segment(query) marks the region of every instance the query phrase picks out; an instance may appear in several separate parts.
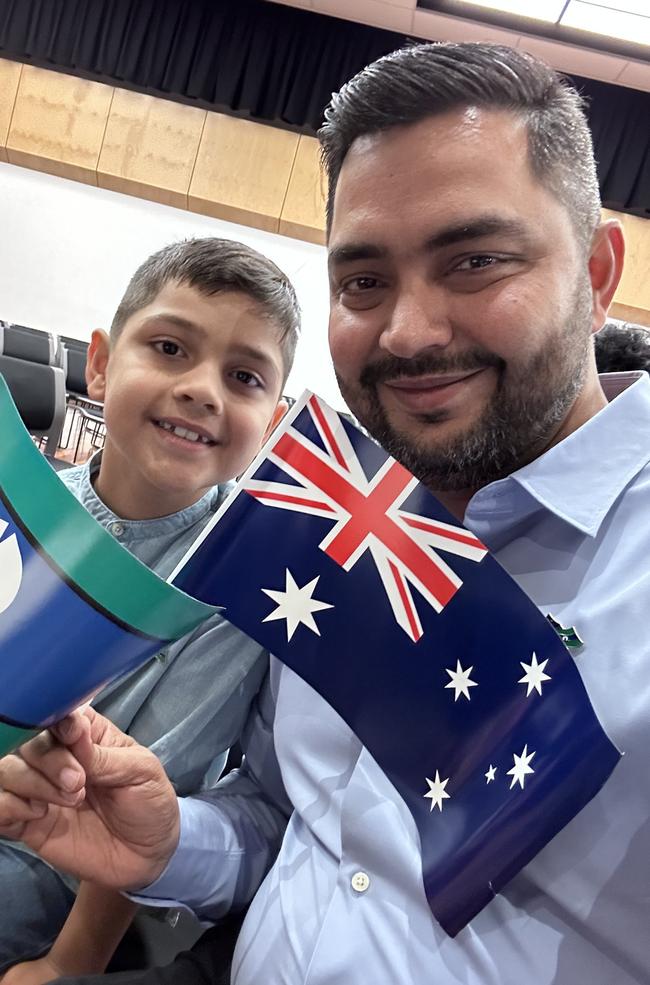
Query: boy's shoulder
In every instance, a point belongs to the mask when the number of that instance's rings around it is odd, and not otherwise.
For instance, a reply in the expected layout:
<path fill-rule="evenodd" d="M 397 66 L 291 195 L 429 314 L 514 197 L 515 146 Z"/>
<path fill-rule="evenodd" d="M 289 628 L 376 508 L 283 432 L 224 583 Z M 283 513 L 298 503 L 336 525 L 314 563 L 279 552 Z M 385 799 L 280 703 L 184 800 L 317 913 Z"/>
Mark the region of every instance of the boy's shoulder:
<path fill-rule="evenodd" d="M 82 492 L 86 485 L 90 485 L 90 473 L 89 462 L 81 465 L 77 465 L 57 472 L 58 476 L 67 488 L 74 493 L 77 498 L 81 498 Z"/>

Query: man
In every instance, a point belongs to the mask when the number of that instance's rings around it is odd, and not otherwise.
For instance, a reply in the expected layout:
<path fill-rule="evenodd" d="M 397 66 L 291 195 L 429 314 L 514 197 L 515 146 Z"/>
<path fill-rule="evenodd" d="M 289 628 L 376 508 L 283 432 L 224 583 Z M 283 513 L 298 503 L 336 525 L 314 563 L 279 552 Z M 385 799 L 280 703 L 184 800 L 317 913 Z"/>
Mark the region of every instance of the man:
<path fill-rule="evenodd" d="M 234 957 L 231 983 L 380 983 L 455 985 L 632 985 L 648 979 L 649 783 L 645 756 L 650 737 L 645 599 L 649 598 L 647 511 L 650 500 L 650 385 L 642 377 L 608 405 L 597 378 L 590 335 L 602 325 L 621 271 L 623 243 L 616 223 L 601 224 L 593 156 L 579 97 L 543 65 L 521 52 L 489 45 L 428 45 L 405 49 L 370 66 L 333 98 L 321 136 L 330 183 L 329 238 L 332 299 L 330 343 L 343 394 L 362 423 L 476 533 L 544 613 L 578 629 L 586 645 L 575 659 L 604 728 L 625 756 L 599 794 L 455 939 L 448 938 L 430 914 L 422 885 L 418 837 L 411 814 L 344 720 L 292 671 L 273 660 L 270 684 L 247 736 L 247 764 L 209 796 L 182 801 L 180 812 L 154 763 L 97 719 L 68 721 L 59 747 L 45 739 L 0 768 L 0 822 L 60 865 L 74 863 L 87 876 L 134 889 L 148 883 L 147 898 L 178 898 L 212 919 L 250 900 L 272 862 L 285 811 L 290 814 L 277 859 L 251 902 Z M 64 766 L 69 784 L 88 805 L 84 812 L 69 809 L 60 794 Z"/>

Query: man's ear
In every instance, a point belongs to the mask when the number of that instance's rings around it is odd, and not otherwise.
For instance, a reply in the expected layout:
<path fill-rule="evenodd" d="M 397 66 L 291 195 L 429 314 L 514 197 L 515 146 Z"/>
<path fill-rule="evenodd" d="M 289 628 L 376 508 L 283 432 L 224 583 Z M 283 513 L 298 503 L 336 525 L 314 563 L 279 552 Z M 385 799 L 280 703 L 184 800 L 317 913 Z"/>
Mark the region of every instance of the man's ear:
<path fill-rule="evenodd" d="M 270 435 L 282 419 L 289 408 L 289 404 L 285 398 L 281 397 L 276 407 L 262 439 L 260 447 L 264 444 Z"/>
<path fill-rule="evenodd" d="M 598 332 L 603 325 L 622 274 L 625 248 L 621 224 L 616 220 L 608 220 L 600 224 L 594 235 L 589 261 L 589 274 L 592 288 L 593 302 L 592 332 Z"/>
<path fill-rule="evenodd" d="M 106 386 L 106 376 L 110 352 L 110 342 L 107 333 L 99 328 L 92 331 L 91 341 L 88 349 L 85 375 L 86 379 L 88 394 L 91 399 L 103 402 L 105 398 Z"/>

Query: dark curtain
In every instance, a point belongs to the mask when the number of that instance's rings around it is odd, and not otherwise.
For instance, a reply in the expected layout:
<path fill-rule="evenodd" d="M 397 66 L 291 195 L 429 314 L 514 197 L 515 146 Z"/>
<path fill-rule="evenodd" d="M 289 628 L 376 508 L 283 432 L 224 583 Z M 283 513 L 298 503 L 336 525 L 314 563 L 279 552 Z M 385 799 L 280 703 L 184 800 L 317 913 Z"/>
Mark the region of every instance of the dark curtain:
<path fill-rule="evenodd" d="M 0 0 L 0 55 L 165 96 L 170 96 L 315 132 L 332 91 L 364 65 L 404 43 L 402 36 L 259 0 Z"/>
<path fill-rule="evenodd" d="M 404 36 L 262 0 L 0 0 L 0 55 L 129 88 L 314 133 L 332 92 L 370 61 L 406 43 Z M 586 79 L 575 80 L 588 99 L 604 205 L 650 217 L 650 94 Z"/>

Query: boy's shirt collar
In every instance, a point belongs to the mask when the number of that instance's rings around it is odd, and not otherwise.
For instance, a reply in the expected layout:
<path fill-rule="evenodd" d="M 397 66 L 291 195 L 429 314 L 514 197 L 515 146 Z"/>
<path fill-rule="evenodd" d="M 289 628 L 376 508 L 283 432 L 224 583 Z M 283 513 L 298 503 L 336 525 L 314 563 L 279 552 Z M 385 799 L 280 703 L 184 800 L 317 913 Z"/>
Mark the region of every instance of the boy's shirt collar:
<path fill-rule="evenodd" d="M 117 515 L 99 498 L 92 484 L 100 469 L 101 450 L 94 454 L 82 468 L 78 493 L 79 500 L 89 513 L 112 533 L 120 538 L 125 534 L 131 543 L 141 539 L 148 540 L 183 529 L 204 519 L 208 513 L 215 512 L 232 487 L 233 483 L 227 483 L 213 487 L 195 503 L 181 511 L 159 518 L 140 520 L 126 520 Z"/>

